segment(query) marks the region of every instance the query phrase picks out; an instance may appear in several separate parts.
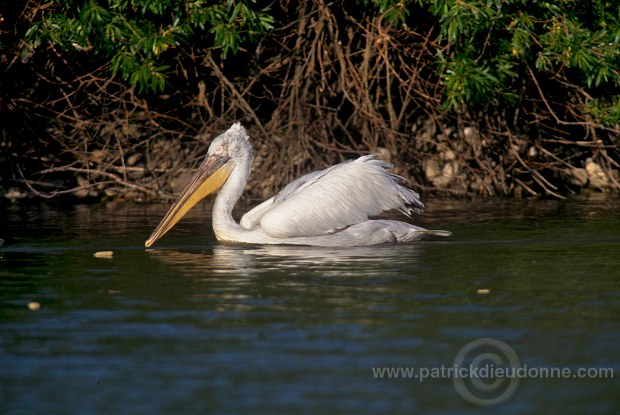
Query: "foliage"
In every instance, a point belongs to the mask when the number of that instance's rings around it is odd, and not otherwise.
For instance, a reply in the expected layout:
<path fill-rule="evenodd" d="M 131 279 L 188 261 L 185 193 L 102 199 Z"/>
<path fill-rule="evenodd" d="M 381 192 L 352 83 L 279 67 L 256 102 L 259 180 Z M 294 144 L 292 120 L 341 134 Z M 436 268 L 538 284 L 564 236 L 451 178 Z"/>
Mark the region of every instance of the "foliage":
<path fill-rule="evenodd" d="M 620 5 L 604 0 L 557 0 L 553 2 L 532 2 L 524 0 L 421 0 L 413 1 L 379 0 L 364 0 L 364 4 L 378 13 L 382 21 L 397 28 L 405 27 L 419 11 L 418 6 L 431 13 L 440 26 L 436 51 L 444 92 L 444 107 L 456 110 L 516 103 L 515 85 L 527 72 L 526 67 L 534 67 L 541 72 L 585 88 L 617 89 L 620 85 Z M 22 58 L 27 61 L 38 48 L 58 46 L 67 52 L 90 52 L 110 63 L 110 70 L 141 90 L 164 91 L 168 73 L 174 61 L 166 52 L 186 44 L 198 30 L 210 33 L 213 47 L 220 49 L 224 58 L 230 53 L 235 54 L 246 40 L 254 43 L 275 26 L 269 7 L 260 6 L 253 0 L 228 0 L 216 2 L 201 0 L 88 0 L 81 2 L 70 0 L 53 0 L 50 7 L 44 8 L 26 34 L 27 47 L 22 48 Z M 613 100 L 598 101 L 596 114 L 606 113 L 604 119 L 619 122 L 613 115 Z"/>
<path fill-rule="evenodd" d="M 267 7 L 259 6 L 252 0 L 223 0 L 214 2 L 203 0 L 86 0 L 82 2 L 71 0 L 53 0 L 50 6 L 40 11 L 40 15 L 24 36 L 28 45 L 22 49 L 22 60 L 28 61 L 38 48 L 59 47 L 66 53 L 90 53 L 109 63 L 112 74 L 118 74 L 132 86 L 137 86 L 140 91 L 164 91 L 166 84 L 166 73 L 172 65 L 172 58 L 167 52 L 187 43 L 197 31 L 208 31 L 212 36 L 212 47 L 221 49 L 224 58 L 230 53 L 236 53 L 245 40 L 254 42 L 272 28 L 274 21 Z"/>
<path fill-rule="evenodd" d="M 445 106 L 455 109 L 490 104 L 509 104 L 515 102 L 514 87 L 531 74 L 528 68 L 536 68 L 539 76 L 554 78 L 576 86 L 581 91 L 597 89 L 617 92 L 620 85 L 620 4 L 604 0 L 559 0 L 550 2 L 518 0 L 419 0 L 419 4 L 430 11 L 440 22 L 439 44 L 438 55 L 445 88 Z M 620 122 L 619 118 L 613 117 L 614 100 L 611 96 L 598 101 L 597 109 L 605 113 L 606 125 L 611 126 Z"/>

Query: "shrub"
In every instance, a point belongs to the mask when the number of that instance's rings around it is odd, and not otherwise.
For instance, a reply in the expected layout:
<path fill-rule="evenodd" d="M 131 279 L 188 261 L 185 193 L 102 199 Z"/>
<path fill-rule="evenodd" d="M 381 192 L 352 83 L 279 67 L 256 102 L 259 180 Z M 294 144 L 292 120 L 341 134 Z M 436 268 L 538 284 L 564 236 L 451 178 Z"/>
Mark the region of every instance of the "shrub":
<path fill-rule="evenodd" d="M 525 1 L 521 0 L 365 0 L 326 3 L 322 1 L 261 3 L 248 0 L 54 0 L 16 5 L 4 15 L 19 23 L 2 32 L 0 65 L 4 72 L 0 106 L 5 116 L 2 141 L 12 151 L 3 173 L 29 185 L 56 186 L 55 194 L 70 192 L 77 185 L 102 192 L 113 185 L 159 196 L 170 195 L 172 178 L 197 160 L 188 156 L 204 146 L 198 133 L 212 134 L 238 118 L 250 125 L 257 154 L 255 170 L 266 195 L 299 174 L 370 150 L 388 154 L 417 187 L 461 194 L 527 194 L 560 197 L 586 186 L 602 190 L 619 189 L 620 75 L 620 5 L 602 0 Z"/>
<path fill-rule="evenodd" d="M 198 32 L 212 34 L 208 40 L 213 48 L 219 48 L 224 58 L 230 53 L 236 53 L 243 42 L 247 40 L 255 42 L 273 27 L 273 18 L 269 13 L 269 8 L 258 6 L 255 2 L 247 0 L 213 2 L 204 0 L 88 0 L 81 2 L 70 0 L 54 0 L 42 10 L 25 35 L 27 46 L 22 49 L 22 59 L 27 62 L 37 49 L 49 47 L 58 48 L 68 56 L 88 54 L 99 59 L 101 63 L 108 66 L 112 75 L 118 74 L 131 86 L 136 86 L 140 92 L 146 91 L 163 92 L 166 86 L 166 72 L 171 68 L 176 54 L 166 53 L 171 50 L 187 48 L 188 39 L 204 41 L 203 36 L 191 37 Z M 77 59 L 86 59 L 86 56 L 76 56 Z"/>

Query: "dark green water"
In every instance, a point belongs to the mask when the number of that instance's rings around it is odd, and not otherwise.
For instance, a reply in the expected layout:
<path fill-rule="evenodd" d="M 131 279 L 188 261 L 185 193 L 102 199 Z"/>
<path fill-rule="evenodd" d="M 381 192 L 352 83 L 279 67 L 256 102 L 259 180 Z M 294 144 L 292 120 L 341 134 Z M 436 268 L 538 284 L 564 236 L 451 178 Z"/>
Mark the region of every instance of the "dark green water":
<path fill-rule="evenodd" d="M 7 241 L 0 251 L 0 414 L 205 414 L 209 413 L 294 414 L 442 414 L 465 413 L 543 414 L 559 411 L 569 414 L 620 414 L 620 203 L 616 200 L 576 200 L 564 202 L 548 201 L 431 201 L 419 222 L 424 226 L 452 230 L 454 237 L 410 245 L 335 250 L 302 247 L 224 246 L 213 240 L 208 204 L 198 209 L 159 242 L 157 250 L 145 250 L 142 245 L 167 208 L 163 205 L 80 206 L 67 210 L 45 207 L 3 209 L 0 218 L 0 237 Z M 476 354 L 483 360 L 502 354 L 501 343 L 510 346 L 521 365 L 536 369 L 563 368 L 573 374 L 582 368 L 611 370 L 588 378 L 524 378 L 493 407 L 483 405 L 503 391 L 488 380 L 468 386 L 479 401 L 467 400 L 458 393 L 452 377 L 380 379 L 379 368 L 436 369 L 453 366 L 458 353 L 468 342 L 490 338 Z M 113 259 L 94 258 L 95 251 L 113 250 Z M 29 310 L 31 303 L 40 303 L 40 310 Z"/>

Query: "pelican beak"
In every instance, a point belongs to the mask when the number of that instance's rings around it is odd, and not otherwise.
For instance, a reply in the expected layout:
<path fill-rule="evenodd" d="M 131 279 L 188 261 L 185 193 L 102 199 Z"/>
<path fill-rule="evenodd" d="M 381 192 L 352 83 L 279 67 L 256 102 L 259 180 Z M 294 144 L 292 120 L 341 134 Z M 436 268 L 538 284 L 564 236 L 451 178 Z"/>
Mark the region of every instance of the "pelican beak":
<path fill-rule="evenodd" d="M 206 158 L 188 184 L 181 193 L 148 239 L 145 243 L 145 247 L 150 247 L 167 232 L 194 206 L 201 200 L 221 187 L 226 181 L 232 171 L 235 163 L 227 156 L 217 155 L 213 155 Z"/>

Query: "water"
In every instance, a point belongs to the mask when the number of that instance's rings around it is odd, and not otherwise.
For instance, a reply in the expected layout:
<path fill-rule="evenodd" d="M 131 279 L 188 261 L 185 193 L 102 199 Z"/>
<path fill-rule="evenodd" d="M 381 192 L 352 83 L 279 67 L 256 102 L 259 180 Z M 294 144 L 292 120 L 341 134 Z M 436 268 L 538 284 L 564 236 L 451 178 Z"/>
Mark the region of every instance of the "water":
<path fill-rule="evenodd" d="M 0 237 L 7 241 L 0 251 L 0 414 L 138 414 L 243 413 L 284 414 L 467 413 L 543 414 L 556 407 L 569 414 L 620 414 L 620 201 L 602 199 L 563 201 L 432 201 L 419 222 L 424 226 L 452 230 L 452 238 L 408 245 L 334 250 L 304 247 L 226 246 L 213 240 L 208 204 L 199 207 L 159 242 L 157 249 L 144 250 L 143 243 L 164 213 L 166 205 L 79 206 L 64 209 L 52 206 L 5 209 L 0 218 Z M 448 371 L 461 351 L 472 340 L 483 343 L 461 362 L 508 367 L 515 355 L 520 366 L 539 371 L 553 367 L 571 372 L 569 378 L 540 379 L 534 371 L 517 383 L 505 378 L 464 379 L 459 393 Z M 591 378 L 572 378 L 578 369 L 591 369 Z M 113 250 L 112 259 L 94 257 L 95 252 Z"/>

